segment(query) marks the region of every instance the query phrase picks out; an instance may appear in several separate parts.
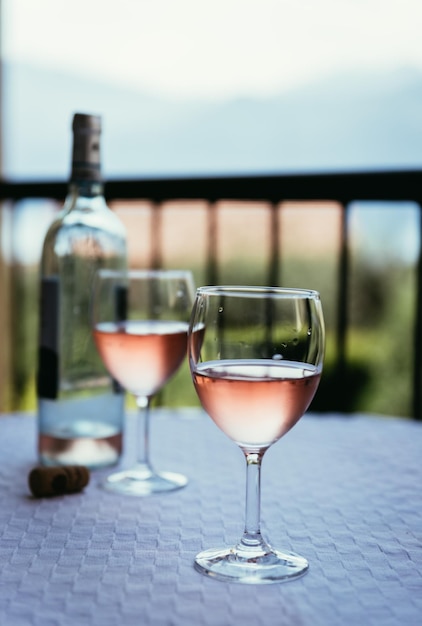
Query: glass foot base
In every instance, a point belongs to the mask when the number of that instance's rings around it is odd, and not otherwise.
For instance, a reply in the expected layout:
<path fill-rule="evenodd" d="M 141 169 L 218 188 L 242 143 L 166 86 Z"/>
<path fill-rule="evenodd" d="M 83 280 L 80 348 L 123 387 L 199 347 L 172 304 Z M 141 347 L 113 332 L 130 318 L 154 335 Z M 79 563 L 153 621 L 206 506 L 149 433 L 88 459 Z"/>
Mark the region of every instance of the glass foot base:
<path fill-rule="evenodd" d="M 194 564 L 195 569 L 201 573 L 219 580 L 250 584 L 266 584 L 292 580 L 305 574 L 309 566 L 306 559 L 293 553 L 285 553 L 269 548 L 267 552 L 252 553 L 246 554 L 236 547 L 232 548 L 214 549 L 205 550 L 197 555 Z"/>
<path fill-rule="evenodd" d="M 170 472 L 164 472 L 156 473 L 152 471 L 132 469 L 134 470 L 126 470 L 109 475 L 102 485 L 105 490 L 115 493 L 134 496 L 144 496 L 156 493 L 170 492 L 184 487 L 188 483 L 188 479 L 184 475 Z"/>

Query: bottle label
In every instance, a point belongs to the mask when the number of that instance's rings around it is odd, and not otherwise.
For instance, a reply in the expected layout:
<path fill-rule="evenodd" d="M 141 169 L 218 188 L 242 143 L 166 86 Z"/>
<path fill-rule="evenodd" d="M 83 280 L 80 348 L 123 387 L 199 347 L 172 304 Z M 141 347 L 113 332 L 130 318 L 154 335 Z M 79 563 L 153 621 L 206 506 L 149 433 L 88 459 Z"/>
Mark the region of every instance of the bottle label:
<path fill-rule="evenodd" d="M 59 312 L 59 280 L 57 276 L 42 278 L 40 288 L 40 334 L 38 360 L 37 385 L 37 393 L 38 397 L 43 398 L 55 399 L 58 394 L 59 365 L 58 352 L 58 334 Z"/>
<path fill-rule="evenodd" d="M 127 298 L 128 296 L 127 287 L 123 285 L 117 285 L 115 288 L 115 318 L 116 322 L 121 322 L 127 320 Z"/>

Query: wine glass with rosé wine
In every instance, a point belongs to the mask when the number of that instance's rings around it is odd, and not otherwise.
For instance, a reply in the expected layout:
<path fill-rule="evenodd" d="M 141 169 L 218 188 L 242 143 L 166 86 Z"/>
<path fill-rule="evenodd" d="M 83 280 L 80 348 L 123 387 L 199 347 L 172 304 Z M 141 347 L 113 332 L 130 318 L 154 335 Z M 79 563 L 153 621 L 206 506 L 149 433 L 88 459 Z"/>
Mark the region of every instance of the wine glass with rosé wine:
<path fill-rule="evenodd" d="M 135 397 L 138 410 L 138 458 L 133 467 L 109 475 L 103 485 L 106 490 L 127 495 L 142 496 L 154 493 L 171 491 L 184 487 L 187 483 L 187 478 L 181 474 L 155 471 L 150 461 L 149 446 L 151 400 L 177 370 L 186 356 L 188 323 L 194 298 L 195 289 L 191 272 L 184 270 L 141 270 L 117 271 L 104 269 L 97 272 L 93 288 L 92 309 L 93 336 L 99 353 L 110 374 L 124 389 Z"/>
<path fill-rule="evenodd" d="M 188 335 L 188 359 L 194 386 L 203 408 L 219 428 L 241 448 L 246 460 L 246 510 L 245 531 L 236 546 L 205 550 L 196 556 L 195 567 L 199 572 L 217 579 L 243 583 L 271 583 L 289 580 L 304 574 L 308 568 L 307 559 L 292 553 L 280 551 L 270 546 L 260 534 L 260 480 L 261 462 L 267 449 L 289 431 L 307 410 L 317 389 L 322 371 L 325 343 L 323 314 L 319 295 L 316 291 L 272 287 L 222 286 L 211 286 L 198 288 L 191 317 Z"/>

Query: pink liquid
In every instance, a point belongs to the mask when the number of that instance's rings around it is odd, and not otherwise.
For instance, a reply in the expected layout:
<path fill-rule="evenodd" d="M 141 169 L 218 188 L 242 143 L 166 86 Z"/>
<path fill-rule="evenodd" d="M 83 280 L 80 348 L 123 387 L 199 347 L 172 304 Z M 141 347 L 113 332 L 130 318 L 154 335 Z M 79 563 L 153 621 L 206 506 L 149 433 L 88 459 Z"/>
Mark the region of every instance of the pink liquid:
<path fill-rule="evenodd" d="M 44 465 L 56 465 L 83 464 L 93 467 L 98 467 L 116 464 L 118 461 L 122 451 L 122 433 L 114 435 L 101 437 L 64 437 L 41 434 L 39 438 L 39 444 L 38 448 L 40 457 Z"/>
<path fill-rule="evenodd" d="M 131 321 L 115 323 L 101 323 L 96 326 L 94 332 L 95 343 L 103 361 L 111 375 L 128 391 L 137 396 L 149 396 L 155 394 L 178 368 L 186 354 L 188 324 L 183 322 L 162 320 Z"/>
<path fill-rule="evenodd" d="M 224 433 L 241 446 L 246 448 L 267 447 L 276 441 L 295 425 L 311 403 L 320 379 L 320 372 L 314 367 L 308 364 L 284 361 L 263 360 L 208 361 L 198 364 L 193 374 L 193 381 L 198 395 L 205 410 Z"/>

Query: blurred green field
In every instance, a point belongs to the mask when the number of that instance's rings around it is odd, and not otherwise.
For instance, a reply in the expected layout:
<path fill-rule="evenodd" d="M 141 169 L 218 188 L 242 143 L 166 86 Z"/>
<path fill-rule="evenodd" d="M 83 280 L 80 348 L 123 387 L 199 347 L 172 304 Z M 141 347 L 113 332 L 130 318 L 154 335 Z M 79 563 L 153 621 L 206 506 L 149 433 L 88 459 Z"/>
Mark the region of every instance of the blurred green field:
<path fill-rule="evenodd" d="M 321 293 L 327 328 L 327 344 L 325 364 L 321 384 L 311 408 L 315 411 L 371 412 L 389 415 L 408 416 L 411 411 L 411 371 L 413 354 L 411 348 L 414 270 L 410 266 L 397 264 L 380 269 L 360 264 L 355 267 L 352 275 L 350 299 L 350 329 L 347 339 L 347 362 L 346 375 L 340 381 L 336 369 L 336 347 L 335 343 L 336 299 L 333 277 L 334 270 L 326 260 L 310 263 L 293 261 L 283 266 L 283 286 L 316 287 Z M 13 299 L 19 306 L 19 319 L 13 327 L 13 345 L 18 346 L 13 355 L 12 383 L 6 406 L 1 407 L 3 411 L 36 410 L 35 378 L 38 320 L 37 306 L 38 290 L 37 269 L 18 266 L 14 268 Z M 155 404 L 171 406 L 199 406 L 186 362 L 156 398 Z M 245 262 L 231 263 L 223 267 L 221 283 L 262 284 L 263 280 L 254 263 L 249 267 Z M 128 397 L 128 406 L 134 405 Z"/>

